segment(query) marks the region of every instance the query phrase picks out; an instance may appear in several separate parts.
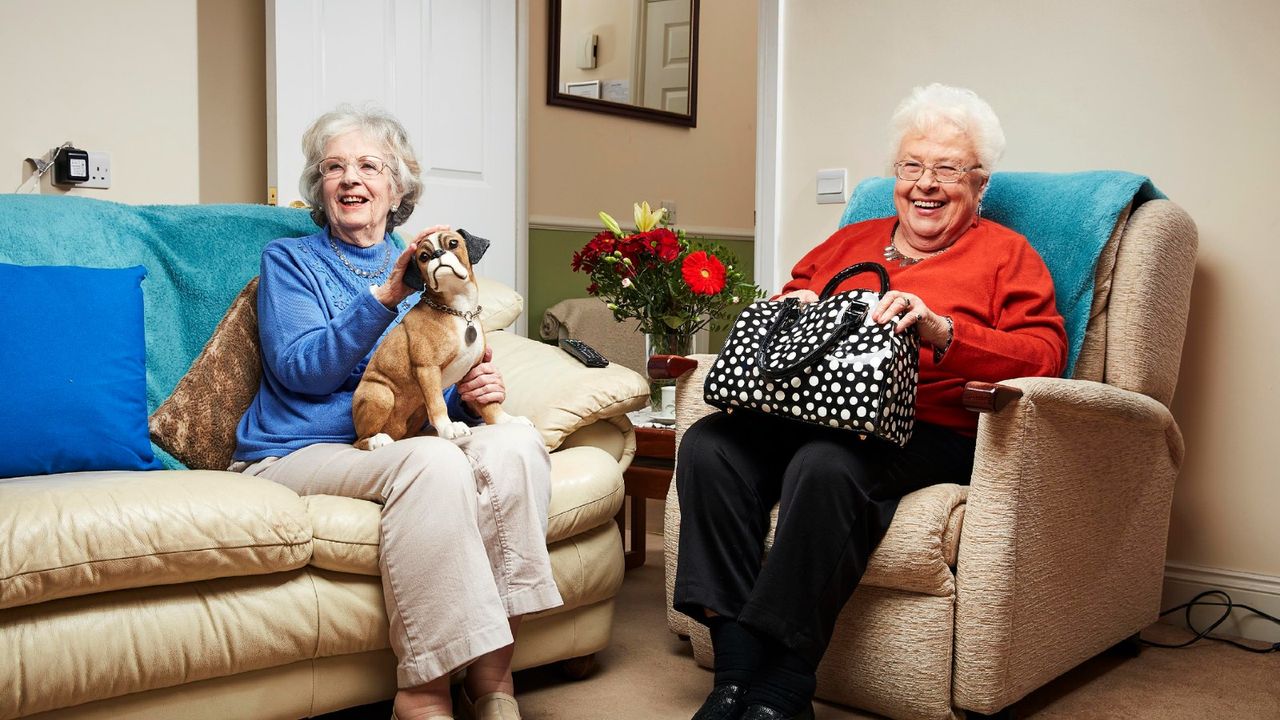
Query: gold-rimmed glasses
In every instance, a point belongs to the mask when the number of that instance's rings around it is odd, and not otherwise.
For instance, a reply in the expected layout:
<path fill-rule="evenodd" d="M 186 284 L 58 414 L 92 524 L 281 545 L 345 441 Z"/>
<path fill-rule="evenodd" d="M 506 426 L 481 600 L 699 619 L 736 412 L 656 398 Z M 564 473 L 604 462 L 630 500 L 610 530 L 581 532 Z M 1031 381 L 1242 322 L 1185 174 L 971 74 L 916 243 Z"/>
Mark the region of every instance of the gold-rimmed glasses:
<path fill-rule="evenodd" d="M 367 155 L 350 160 L 333 157 L 324 158 L 317 165 L 317 169 L 322 177 L 330 179 L 342 176 L 348 167 L 353 167 L 358 175 L 365 178 L 372 178 L 382 173 L 388 166 L 387 162 L 377 156 Z"/>
<path fill-rule="evenodd" d="M 926 170 L 933 172 L 935 180 L 940 183 L 955 183 L 961 180 L 968 172 L 981 169 L 981 165 L 970 167 L 959 167 L 943 164 L 927 165 L 914 161 L 901 161 L 894 164 L 896 177 L 905 181 L 918 181 L 924 174 Z"/>

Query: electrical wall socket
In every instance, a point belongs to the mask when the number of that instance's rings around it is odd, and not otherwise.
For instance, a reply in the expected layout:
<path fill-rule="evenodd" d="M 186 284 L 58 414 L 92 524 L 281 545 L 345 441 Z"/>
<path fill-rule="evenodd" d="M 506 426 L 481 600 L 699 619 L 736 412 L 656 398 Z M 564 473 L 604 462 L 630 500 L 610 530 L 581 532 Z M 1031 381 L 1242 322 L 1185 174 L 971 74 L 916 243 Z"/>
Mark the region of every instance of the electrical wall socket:
<path fill-rule="evenodd" d="M 673 224 L 677 224 L 677 203 L 672 200 L 660 200 L 660 208 L 663 208 L 667 210 L 665 218 L 668 223 Z"/>
<path fill-rule="evenodd" d="M 110 154 L 105 152 L 95 152 L 89 151 L 88 156 L 89 181 L 78 183 L 77 187 L 87 188 L 110 189 L 112 179 Z"/>

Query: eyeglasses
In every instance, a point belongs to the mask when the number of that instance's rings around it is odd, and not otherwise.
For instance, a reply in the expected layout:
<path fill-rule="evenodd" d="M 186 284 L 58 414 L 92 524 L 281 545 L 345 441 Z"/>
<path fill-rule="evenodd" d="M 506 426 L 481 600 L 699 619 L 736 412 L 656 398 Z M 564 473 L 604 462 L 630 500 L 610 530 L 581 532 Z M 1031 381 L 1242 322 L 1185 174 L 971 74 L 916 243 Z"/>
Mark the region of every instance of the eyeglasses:
<path fill-rule="evenodd" d="M 352 161 L 347 161 L 339 158 L 331 157 L 321 160 L 317 165 L 318 172 L 325 178 L 331 179 L 344 175 L 347 167 L 354 165 L 357 174 L 365 178 L 374 178 L 389 166 L 387 162 L 376 156 L 367 155 L 359 157 Z"/>
<path fill-rule="evenodd" d="M 981 165 L 968 168 L 945 165 L 926 165 L 913 161 L 900 161 L 894 165 L 896 177 L 905 181 L 917 181 L 922 178 L 926 170 L 931 170 L 936 181 L 940 183 L 955 183 L 961 180 L 969 171 L 981 169 Z"/>

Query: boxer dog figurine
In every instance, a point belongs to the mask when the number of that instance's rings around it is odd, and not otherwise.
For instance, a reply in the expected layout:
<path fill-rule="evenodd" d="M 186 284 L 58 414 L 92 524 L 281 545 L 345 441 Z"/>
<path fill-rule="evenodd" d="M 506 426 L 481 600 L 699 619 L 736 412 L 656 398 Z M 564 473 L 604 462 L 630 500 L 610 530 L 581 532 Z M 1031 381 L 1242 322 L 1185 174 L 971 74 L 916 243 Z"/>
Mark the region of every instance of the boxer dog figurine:
<path fill-rule="evenodd" d="M 478 286 L 471 268 L 487 250 L 489 242 L 461 229 L 420 235 L 416 240 L 417 250 L 406 270 L 404 283 L 422 292 L 419 301 L 377 347 L 353 396 L 353 417 L 357 438 L 354 447 L 371 451 L 402 438 L 419 434 L 428 419 L 439 437 L 449 439 L 470 434 L 470 426 L 450 419 L 442 391 L 462 379 L 469 370 L 481 361 L 487 344 L 479 324 Z M 474 408 L 487 425 L 517 421 L 532 425 L 527 418 L 507 414 L 497 402 Z"/>

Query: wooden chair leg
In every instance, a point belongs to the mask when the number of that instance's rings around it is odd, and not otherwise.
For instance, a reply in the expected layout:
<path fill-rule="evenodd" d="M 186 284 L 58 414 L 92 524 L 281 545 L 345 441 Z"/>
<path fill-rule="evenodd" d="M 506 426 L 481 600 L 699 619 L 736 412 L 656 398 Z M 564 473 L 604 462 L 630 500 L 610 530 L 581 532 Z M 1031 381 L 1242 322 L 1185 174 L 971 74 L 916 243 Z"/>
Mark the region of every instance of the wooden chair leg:
<path fill-rule="evenodd" d="M 1105 652 L 1106 655 L 1125 658 L 1134 658 L 1138 657 L 1142 649 L 1142 645 L 1140 637 L 1140 633 L 1136 633 L 1114 645 Z"/>

